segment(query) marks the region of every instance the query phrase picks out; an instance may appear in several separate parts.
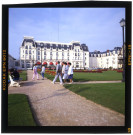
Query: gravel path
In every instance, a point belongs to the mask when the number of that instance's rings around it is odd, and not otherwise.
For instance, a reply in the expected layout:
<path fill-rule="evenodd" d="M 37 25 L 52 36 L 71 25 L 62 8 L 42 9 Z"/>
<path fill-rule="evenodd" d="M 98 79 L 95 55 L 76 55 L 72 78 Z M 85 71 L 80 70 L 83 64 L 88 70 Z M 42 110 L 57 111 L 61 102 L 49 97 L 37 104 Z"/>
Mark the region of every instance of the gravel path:
<path fill-rule="evenodd" d="M 121 114 L 104 107 L 82 97 L 68 90 L 58 83 L 54 84 L 52 84 L 50 80 L 47 79 L 41 80 L 41 76 L 39 74 L 40 80 L 36 80 L 32 81 L 32 72 L 33 71 L 29 70 L 27 71 L 28 75 L 28 81 L 25 81 L 22 85 L 22 87 L 9 87 L 8 92 L 9 94 L 16 93 L 22 93 L 28 95 L 31 105 L 38 120 L 42 127 L 43 126 L 124 126 L 125 124 L 125 116 Z"/>

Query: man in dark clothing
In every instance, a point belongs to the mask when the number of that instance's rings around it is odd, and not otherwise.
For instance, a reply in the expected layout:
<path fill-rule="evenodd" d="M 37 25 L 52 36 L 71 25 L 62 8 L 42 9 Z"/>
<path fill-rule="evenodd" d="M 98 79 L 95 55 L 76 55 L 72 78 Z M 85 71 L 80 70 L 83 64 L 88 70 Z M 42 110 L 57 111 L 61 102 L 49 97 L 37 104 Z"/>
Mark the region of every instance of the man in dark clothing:
<path fill-rule="evenodd" d="M 19 74 L 17 70 L 12 68 L 11 70 L 10 68 L 10 73 L 13 80 L 19 80 L 20 75 Z"/>
<path fill-rule="evenodd" d="M 54 79 L 52 83 L 54 84 L 56 81 L 59 76 L 60 84 L 63 84 L 62 80 L 61 75 L 62 68 L 59 61 L 56 63 L 58 63 L 56 67 L 56 74 Z"/>

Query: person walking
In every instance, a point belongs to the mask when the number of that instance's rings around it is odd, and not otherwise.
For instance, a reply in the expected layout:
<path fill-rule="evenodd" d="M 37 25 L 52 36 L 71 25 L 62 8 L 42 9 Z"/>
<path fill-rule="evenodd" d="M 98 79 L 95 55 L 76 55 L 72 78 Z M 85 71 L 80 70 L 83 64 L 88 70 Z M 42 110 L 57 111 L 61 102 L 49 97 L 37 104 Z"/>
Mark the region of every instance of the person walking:
<path fill-rule="evenodd" d="M 39 80 L 37 69 L 37 64 L 35 64 L 35 66 L 33 68 L 33 76 L 32 80 L 34 80 L 34 77 L 37 76 L 37 80 Z"/>
<path fill-rule="evenodd" d="M 62 62 L 62 79 L 63 81 L 63 77 L 65 72 L 65 62 Z"/>
<path fill-rule="evenodd" d="M 68 63 L 69 67 L 68 74 L 68 79 L 70 79 L 70 83 L 74 82 L 73 81 L 72 78 L 73 80 L 73 69 L 71 63 Z"/>
<path fill-rule="evenodd" d="M 59 76 L 60 84 L 63 84 L 62 77 L 61 79 L 62 68 L 59 61 L 57 63 L 56 70 L 56 74 L 54 79 L 52 83 L 55 84 L 56 81 Z"/>
<path fill-rule="evenodd" d="M 46 66 L 42 65 L 42 70 L 41 72 L 42 78 L 43 81 L 44 79 L 45 67 Z"/>
<path fill-rule="evenodd" d="M 63 77 L 64 81 L 65 84 L 66 80 L 67 78 L 68 80 L 68 70 L 69 68 L 66 62 L 63 64 L 65 65 L 65 69 Z"/>

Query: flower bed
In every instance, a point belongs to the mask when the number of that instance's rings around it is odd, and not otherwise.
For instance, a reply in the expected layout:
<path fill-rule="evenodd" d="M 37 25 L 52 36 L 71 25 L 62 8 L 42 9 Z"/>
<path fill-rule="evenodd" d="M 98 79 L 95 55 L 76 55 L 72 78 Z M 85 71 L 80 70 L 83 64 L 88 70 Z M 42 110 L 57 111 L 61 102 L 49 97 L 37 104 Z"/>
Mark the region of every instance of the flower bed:
<path fill-rule="evenodd" d="M 54 71 L 46 70 L 45 73 L 51 75 L 55 76 L 56 72 Z"/>
<path fill-rule="evenodd" d="M 122 73 L 124 71 L 122 70 L 117 70 L 118 73 Z"/>

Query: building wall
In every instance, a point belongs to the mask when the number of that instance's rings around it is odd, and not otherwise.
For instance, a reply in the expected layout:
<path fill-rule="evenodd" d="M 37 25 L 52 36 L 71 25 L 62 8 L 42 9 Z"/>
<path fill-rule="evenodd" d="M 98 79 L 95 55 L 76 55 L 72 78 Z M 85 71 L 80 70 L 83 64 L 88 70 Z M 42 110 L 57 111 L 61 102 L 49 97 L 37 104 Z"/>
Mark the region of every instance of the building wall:
<path fill-rule="evenodd" d="M 38 41 L 34 41 L 34 39 L 29 37 L 24 37 L 24 40 L 20 48 L 20 66 L 23 68 L 30 68 L 37 62 L 39 62 L 43 64 L 43 62 L 47 62 L 49 66 L 50 61 L 51 62 L 55 63 L 53 64 L 55 65 L 57 61 L 64 62 L 62 61 L 71 62 L 74 68 L 88 68 L 89 66 L 89 53 L 88 48 L 87 46 L 82 44 L 82 45 L 77 41 L 73 41 L 69 43 L 60 43 L 54 42 Z M 48 45 L 46 47 L 45 44 L 48 44 L 50 45 L 50 48 L 48 48 Z M 42 42 L 44 46 L 41 49 L 41 46 Z M 53 48 L 53 45 L 56 45 L 56 49 Z M 61 45 L 61 49 L 59 48 L 59 44 Z M 67 49 L 65 49 L 65 46 L 67 46 Z"/>
<path fill-rule="evenodd" d="M 116 49 L 114 47 L 114 50 L 109 51 L 109 50 L 105 52 L 94 52 L 90 53 L 90 64 L 89 62 L 90 68 L 109 68 L 111 67 L 115 69 L 120 68 L 122 68 L 122 64 L 119 63 L 119 58 L 121 53 L 121 49 L 120 48 Z M 121 56 L 122 58 L 122 55 Z"/>
<path fill-rule="evenodd" d="M 15 66 L 15 58 L 14 58 L 10 55 L 8 53 L 8 69 L 14 68 Z"/>

